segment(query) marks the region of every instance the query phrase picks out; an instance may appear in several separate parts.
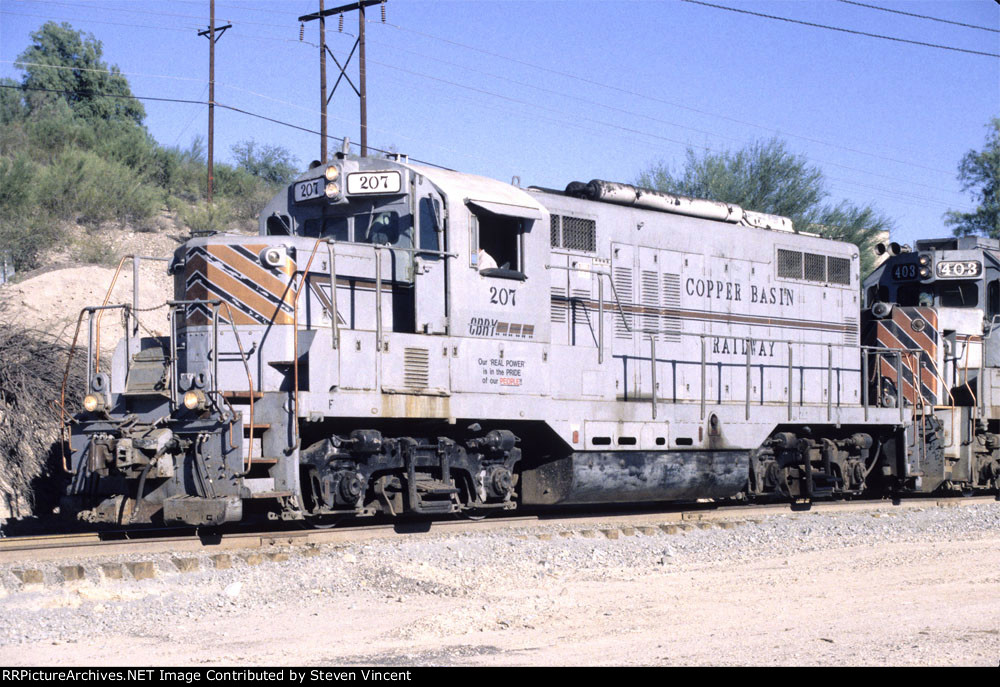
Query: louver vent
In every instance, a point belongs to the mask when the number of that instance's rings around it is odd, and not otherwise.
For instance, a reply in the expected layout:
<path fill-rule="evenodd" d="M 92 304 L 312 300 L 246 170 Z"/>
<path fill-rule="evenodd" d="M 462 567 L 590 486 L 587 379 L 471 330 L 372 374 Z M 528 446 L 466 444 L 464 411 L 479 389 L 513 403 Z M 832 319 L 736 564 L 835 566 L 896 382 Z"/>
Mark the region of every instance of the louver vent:
<path fill-rule="evenodd" d="M 404 386 L 415 389 L 427 388 L 429 381 L 429 351 L 425 348 L 404 348 Z"/>
<path fill-rule="evenodd" d="M 627 312 L 632 308 L 633 298 L 633 292 L 632 269 L 625 267 L 615 267 L 614 272 L 614 280 L 615 294 L 618 300 L 615 309 L 615 338 L 629 340 L 633 338 L 633 316 Z"/>

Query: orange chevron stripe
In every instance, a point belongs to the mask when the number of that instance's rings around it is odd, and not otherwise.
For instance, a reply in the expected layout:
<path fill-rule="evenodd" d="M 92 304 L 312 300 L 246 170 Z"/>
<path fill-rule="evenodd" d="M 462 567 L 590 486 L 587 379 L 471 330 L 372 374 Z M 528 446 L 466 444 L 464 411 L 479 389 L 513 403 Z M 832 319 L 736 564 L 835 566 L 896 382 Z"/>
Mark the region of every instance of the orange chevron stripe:
<path fill-rule="evenodd" d="M 295 265 L 290 259 L 286 259 L 285 264 L 280 268 L 281 272 L 287 276 L 288 280 L 281 280 L 270 270 L 264 267 L 258 262 L 248 258 L 228 245 L 215 245 L 207 247 L 209 254 L 214 258 L 226 264 L 236 272 L 245 276 L 259 286 L 267 291 L 277 300 L 284 300 L 290 304 L 294 293 L 289 287 L 290 280 L 295 271 Z M 266 246 L 247 245 L 243 248 L 256 252 L 263 250 Z"/>

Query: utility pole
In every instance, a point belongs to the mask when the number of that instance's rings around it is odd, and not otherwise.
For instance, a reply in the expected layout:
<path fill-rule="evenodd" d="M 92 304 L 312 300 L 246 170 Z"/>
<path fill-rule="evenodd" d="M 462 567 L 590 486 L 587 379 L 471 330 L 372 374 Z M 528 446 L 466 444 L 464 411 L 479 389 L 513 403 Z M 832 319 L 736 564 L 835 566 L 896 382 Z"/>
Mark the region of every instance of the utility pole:
<path fill-rule="evenodd" d="M 198 35 L 208 37 L 210 42 L 209 61 L 209 95 L 207 163 L 207 200 L 211 204 L 213 193 L 214 167 L 214 67 L 215 43 L 224 33 L 226 29 L 231 28 L 231 24 L 221 27 L 215 27 L 215 0 L 210 0 L 210 26 L 207 30 L 198 32 Z M 215 35 L 218 28 L 219 34 Z"/>
<path fill-rule="evenodd" d="M 360 145 L 362 158 L 367 155 L 367 98 L 365 49 L 366 7 L 377 4 L 382 5 L 382 21 L 385 22 L 385 0 L 362 0 L 328 10 L 324 9 L 324 1 L 320 0 L 319 12 L 299 17 L 300 23 L 320 19 L 320 43 L 321 65 L 320 69 L 321 93 L 321 161 L 325 163 L 327 159 L 327 106 L 341 80 L 346 79 L 360 99 L 360 124 L 361 132 Z M 340 15 L 340 24 L 341 30 L 343 25 L 342 14 L 358 9 L 359 15 L 359 28 L 358 37 L 346 62 L 342 65 L 328 48 L 325 41 L 325 16 Z M 340 75 L 330 93 L 326 93 L 326 54 L 329 54 L 340 69 Z M 359 85 L 355 86 L 345 71 L 356 49 L 359 51 Z"/>
<path fill-rule="evenodd" d="M 319 0 L 320 63 L 321 128 L 321 163 L 326 164 L 328 159 L 327 134 L 327 99 L 326 68 L 327 64 L 326 55 L 325 27 L 324 4 L 324 0 Z"/>

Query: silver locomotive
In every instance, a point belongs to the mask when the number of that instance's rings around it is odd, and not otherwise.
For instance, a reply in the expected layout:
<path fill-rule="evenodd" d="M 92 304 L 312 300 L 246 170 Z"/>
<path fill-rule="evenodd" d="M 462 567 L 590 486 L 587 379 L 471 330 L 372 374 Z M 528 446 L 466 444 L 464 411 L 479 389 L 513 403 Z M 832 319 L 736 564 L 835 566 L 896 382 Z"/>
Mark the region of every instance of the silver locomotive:
<path fill-rule="evenodd" d="M 66 466 L 72 478 L 67 505 L 88 521 L 222 524 L 258 514 L 322 524 L 347 515 L 478 512 L 527 505 L 777 497 L 808 504 L 812 498 L 918 488 L 913 453 L 915 417 L 927 408 L 875 381 L 912 363 L 906 348 L 876 337 L 862 345 L 858 248 L 793 229 L 789 220 L 723 203 L 673 196 L 610 182 L 571 183 L 565 190 L 529 188 L 410 162 L 404 158 L 361 158 L 341 153 L 329 164 L 315 166 L 273 199 L 261 214 L 259 236 L 196 236 L 177 249 L 168 267 L 176 280 L 167 337 L 128 336 L 118 345 L 110 370 L 100 370 L 88 349 L 90 396 L 72 423 Z"/>

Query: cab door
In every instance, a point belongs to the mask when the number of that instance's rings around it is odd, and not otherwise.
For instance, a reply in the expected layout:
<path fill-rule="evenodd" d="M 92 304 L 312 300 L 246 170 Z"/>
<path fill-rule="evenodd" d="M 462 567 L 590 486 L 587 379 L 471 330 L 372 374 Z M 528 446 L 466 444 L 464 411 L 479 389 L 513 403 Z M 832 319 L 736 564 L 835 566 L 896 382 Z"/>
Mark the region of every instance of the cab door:
<path fill-rule="evenodd" d="M 415 294 L 415 333 L 430 334 L 448 334 L 448 313 L 447 276 L 449 267 L 447 263 L 448 242 L 446 233 L 445 208 L 440 196 L 425 180 L 414 182 L 415 207 L 413 212 L 415 224 L 413 273 Z"/>

